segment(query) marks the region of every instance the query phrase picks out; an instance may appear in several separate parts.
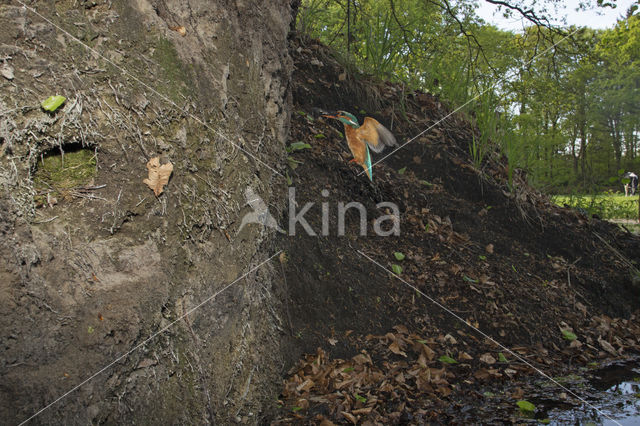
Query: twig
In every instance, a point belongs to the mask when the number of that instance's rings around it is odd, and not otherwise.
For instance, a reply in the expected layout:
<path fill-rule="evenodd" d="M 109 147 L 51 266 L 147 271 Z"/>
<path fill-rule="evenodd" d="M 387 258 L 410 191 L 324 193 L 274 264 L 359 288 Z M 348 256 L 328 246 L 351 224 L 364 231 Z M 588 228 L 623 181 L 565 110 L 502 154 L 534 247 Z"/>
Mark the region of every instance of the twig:
<path fill-rule="evenodd" d="M 37 224 L 42 224 L 51 222 L 59 217 L 58 215 L 57 215 L 53 217 L 42 221 L 35 221 L 32 223 Z"/>

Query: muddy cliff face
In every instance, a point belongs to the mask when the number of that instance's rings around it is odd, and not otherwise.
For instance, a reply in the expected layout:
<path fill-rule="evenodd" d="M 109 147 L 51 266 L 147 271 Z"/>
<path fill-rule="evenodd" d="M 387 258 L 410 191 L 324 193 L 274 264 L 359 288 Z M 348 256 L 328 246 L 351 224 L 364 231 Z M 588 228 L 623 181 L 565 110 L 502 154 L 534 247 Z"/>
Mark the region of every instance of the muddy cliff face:
<path fill-rule="evenodd" d="M 0 339 L 2 346 L 0 397 L 0 416 L 8 422 L 20 422 L 37 413 L 36 423 L 143 422 L 152 423 L 259 422 L 276 399 L 280 362 L 278 343 L 282 331 L 278 290 L 273 282 L 275 263 L 259 264 L 278 251 L 272 246 L 270 231 L 251 224 L 240 229 L 241 218 L 249 211 L 244 194 L 249 186 L 269 204 L 275 191 L 284 190 L 286 182 L 279 174 L 288 126 L 287 92 L 292 65 L 285 45 L 292 13 L 288 1 L 163 0 L 97 1 L 16 2 L 0 5 L 0 72 Z M 158 196 L 142 181 L 148 177 L 147 162 L 155 157 L 174 166 L 171 178 Z M 52 95 L 66 96 L 66 102 L 54 112 L 44 112 L 39 103 Z M 280 205 L 269 205 L 276 215 Z"/>

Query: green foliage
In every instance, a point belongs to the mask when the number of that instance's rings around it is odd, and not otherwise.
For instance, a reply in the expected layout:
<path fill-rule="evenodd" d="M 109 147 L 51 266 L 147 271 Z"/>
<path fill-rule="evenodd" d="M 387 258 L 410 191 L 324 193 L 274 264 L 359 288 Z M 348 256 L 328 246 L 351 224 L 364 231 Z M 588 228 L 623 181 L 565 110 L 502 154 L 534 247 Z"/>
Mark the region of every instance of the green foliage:
<path fill-rule="evenodd" d="M 354 396 L 356 400 L 364 404 L 367 400 L 368 399 L 364 397 L 356 393 L 355 392 Z"/>
<path fill-rule="evenodd" d="M 438 360 L 441 362 L 449 364 L 456 364 L 459 362 L 447 355 L 443 355 L 438 358 Z"/>
<path fill-rule="evenodd" d="M 53 112 L 57 110 L 66 100 L 65 96 L 55 95 L 51 96 L 42 102 L 41 105 L 44 110 L 49 112 Z"/>
<path fill-rule="evenodd" d="M 601 194 L 599 195 L 559 195 L 552 197 L 553 202 L 560 206 L 567 205 L 580 211 L 587 212 L 589 216 L 595 214 L 604 219 L 636 219 L 638 216 L 638 197 L 628 197 L 618 194 Z"/>
<path fill-rule="evenodd" d="M 439 3 L 420 0 L 362 0 L 358 1 L 320 0 L 302 0 L 297 19 L 297 29 L 331 46 L 350 75 L 370 74 L 379 78 L 402 83 L 406 90 L 419 89 L 440 95 L 450 108 L 465 107 L 461 111 L 479 128 L 469 140 L 469 154 L 476 168 L 481 170 L 489 155 L 498 147 L 507 163 L 508 184 L 512 186 L 514 169 L 520 168 L 527 171 L 530 182 L 542 189 L 556 193 L 577 189 L 582 192 L 613 187 L 620 189 L 622 180 L 614 179 L 617 169 L 640 170 L 640 95 L 640 16 L 629 16 L 612 29 L 600 30 L 565 28 L 573 36 L 563 41 L 563 34 L 550 29 L 531 26 L 519 33 L 504 31 L 486 25 L 476 16 L 471 2 L 448 3 L 449 11 Z"/>
<path fill-rule="evenodd" d="M 530 413 L 535 411 L 535 405 L 528 401 L 524 400 L 521 400 L 516 403 L 520 410 L 524 413 Z"/>
<path fill-rule="evenodd" d="M 403 253 L 399 252 L 394 252 L 394 257 L 399 261 L 401 261 L 405 259 L 405 255 Z"/>
<path fill-rule="evenodd" d="M 392 264 L 392 271 L 397 275 L 401 275 L 403 270 L 402 267 L 396 264 Z"/>
<path fill-rule="evenodd" d="M 295 151 L 306 149 L 310 149 L 311 145 L 310 144 L 299 141 L 291 144 L 287 147 L 286 148 L 287 153 L 291 153 Z M 324 135 L 321 136 L 324 137 Z"/>
<path fill-rule="evenodd" d="M 572 332 L 568 330 L 562 330 L 562 335 L 564 339 L 571 341 L 573 341 L 577 339 L 577 336 Z"/>
<path fill-rule="evenodd" d="M 501 362 L 505 363 L 508 362 L 508 361 L 502 352 L 501 351 L 498 355 L 498 361 Z"/>

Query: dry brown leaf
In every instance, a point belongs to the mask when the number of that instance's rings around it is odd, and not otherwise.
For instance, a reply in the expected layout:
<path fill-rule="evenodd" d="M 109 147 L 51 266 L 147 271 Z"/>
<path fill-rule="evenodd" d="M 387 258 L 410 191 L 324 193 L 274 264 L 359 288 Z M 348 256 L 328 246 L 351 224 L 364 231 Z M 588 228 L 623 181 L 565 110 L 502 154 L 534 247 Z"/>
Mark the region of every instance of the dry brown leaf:
<path fill-rule="evenodd" d="M 357 420 L 355 416 L 350 413 L 344 411 L 340 413 L 348 420 L 352 423 L 355 424 L 357 424 Z"/>
<path fill-rule="evenodd" d="M 394 342 L 389 345 L 389 350 L 395 354 L 400 355 L 404 357 L 408 356 L 407 355 L 404 351 L 401 350 L 396 342 Z"/>
<path fill-rule="evenodd" d="M 471 360 L 474 358 L 466 352 L 462 352 L 458 354 L 458 359 L 463 360 Z"/>
<path fill-rule="evenodd" d="M 335 346 L 338 342 L 338 340 L 334 338 L 331 338 L 327 339 L 328 343 L 333 346 Z"/>
<path fill-rule="evenodd" d="M 143 180 L 143 183 L 147 184 L 149 188 L 153 190 L 155 195 L 158 196 L 163 192 L 165 186 L 168 182 L 173 169 L 173 165 L 170 161 L 165 164 L 161 165 L 159 157 L 154 157 L 148 161 L 146 166 L 148 170 L 148 178 Z"/>
<path fill-rule="evenodd" d="M 612 345 L 606 341 L 599 337 L 598 341 L 601 347 L 612 355 L 616 356 L 619 354 L 618 353 Z"/>
<path fill-rule="evenodd" d="M 488 244 L 485 249 L 487 253 L 492 254 L 494 251 L 494 245 L 492 244 Z"/>
<path fill-rule="evenodd" d="M 408 335 L 409 333 L 408 329 L 406 326 L 402 325 L 397 325 L 392 328 L 398 333 Z"/>
<path fill-rule="evenodd" d="M 303 382 L 303 383 L 298 386 L 297 386 L 296 390 L 299 392 L 305 392 L 311 389 L 315 384 L 312 380 L 308 379 Z"/>
<path fill-rule="evenodd" d="M 482 354 L 479 358 L 480 361 L 488 364 L 491 365 L 496 363 L 496 359 L 490 354 L 488 353 Z"/>

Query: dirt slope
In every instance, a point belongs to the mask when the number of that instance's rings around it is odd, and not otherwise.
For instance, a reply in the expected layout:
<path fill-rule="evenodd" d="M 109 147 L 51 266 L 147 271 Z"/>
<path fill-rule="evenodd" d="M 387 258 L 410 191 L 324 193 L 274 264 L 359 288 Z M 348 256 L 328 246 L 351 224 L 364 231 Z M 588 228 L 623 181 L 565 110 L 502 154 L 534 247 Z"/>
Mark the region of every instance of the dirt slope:
<path fill-rule="evenodd" d="M 264 229 L 246 228 L 238 235 L 239 221 L 246 211 L 244 191 L 250 185 L 269 203 L 273 189 L 284 180 L 256 159 L 280 169 L 288 120 L 286 96 L 291 68 L 286 42 L 291 14 L 288 0 L 272 1 L 267 7 L 260 1 L 159 0 L 25 1 L 35 12 L 12 0 L 0 3 L 0 195 L 0 377 L 0 417 L 4 423 L 20 423 L 106 366 L 104 371 L 36 417 L 38 423 L 65 424 L 124 423 L 173 424 L 219 422 L 234 418 L 256 423 L 273 397 L 279 372 L 278 331 L 272 318 L 280 303 L 272 291 L 271 265 L 251 274 L 151 342 L 145 339 L 173 322 L 275 252 Z M 142 182 L 147 176 L 147 162 L 156 156 L 175 165 L 170 181 L 158 197 Z M 40 108 L 40 102 L 55 94 L 68 98 L 60 109 L 49 114 Z M 70 160 L 88 155 L 90 160 L 72 167 Z M 67 187 L 67 177 L 87 178 Z M 136 348 L 130 356 L 118 358 Z"/>
<path fill-rule="evenodd" d="M 300 141 L 311 145 L 289 155 L 299 163 L 291 173 L 298 213 L 308 201 L 315 203 L 304 217 L 318 235 L 323 227 L 322 203 L 329 205 L 329 235 L 308 236 L 299 224 L 295 237 L 284 238 L 288 259 L 285 269 L 294 348 L 311 354 L 298 363 L 294 355 L 283 393 L 281 421 L 384 423 L 514 420 L 516 400 L 532 396 L 533 389 L 523 390 L 538 367 L 552 375 L 562 375 L 608 357 L 624 356 L 640 350 L 640 330 L 637 324 L 638 289 L 633 280 L 640 247 L 640 240 L 608 223 L 557 207 L 525 184 L 521 173 L 516 173 L 510 188 L 505 161 L 494 154 L 475 166 L 468 153 L 474 127 L 459 113 L 435 124 L 448 114 L 448 108 L 430 94 L 416 93 L 405 97 L 400 87 L 349 76 L 323 46 L 308 40 L 297 40 L 291 48 L 295 66 L 291 143 Z M 388 126 L 402 143 L 431 126 L 435 126 L 374 169 L 374 181 L 370 183 L 359 167 L 350 163 L 341 123 L 317 117 L 317 109 L 351 111 L 361 119 L 368 114 Z M 373 234 L 373 221 L 389 212 L 375 206 L 382 201 L 399 205 L 401 235 L 380 237 Z M 346 214 L 346 235 L 338 236 L 337 204 L 354 201 L 366 206 L 368 236 L 359 236 L 359 213 L 353 209 Z M 469 323 L 518 353 L 532 365 L 527 365 L 468 327 Z M 401 267 L 400 281 L 388 272 L 394 264 Z M 449 313 L 420 295 L 419 291 L 448 308 Z M 561 329 L 577 334 L 575 342 L 563 337 Z M 437 361 L 443 354 L 454 358 L 459 364 Z M 485 389 L 498 396 L 492 402 L 482 395 Z M 565 390 L 556 387 L 548 392 L 551 398 Z M 402 261 L 395 258 L 395 251 L 404 254 Z"/>

